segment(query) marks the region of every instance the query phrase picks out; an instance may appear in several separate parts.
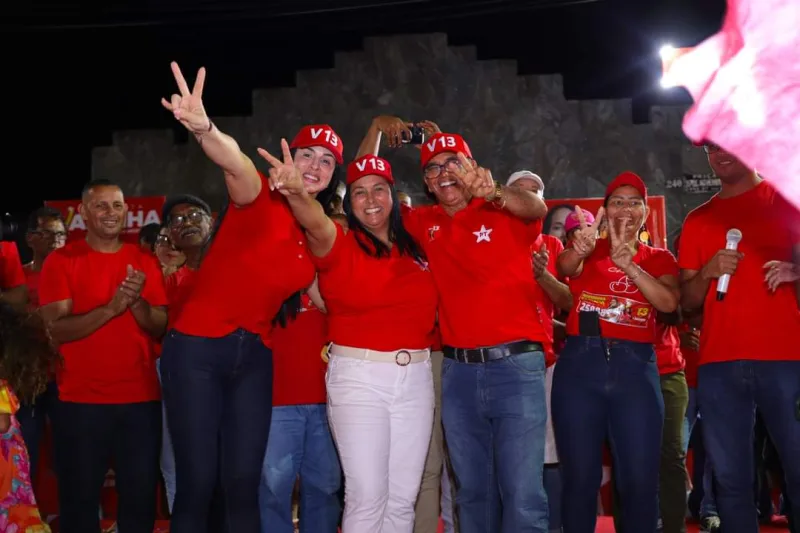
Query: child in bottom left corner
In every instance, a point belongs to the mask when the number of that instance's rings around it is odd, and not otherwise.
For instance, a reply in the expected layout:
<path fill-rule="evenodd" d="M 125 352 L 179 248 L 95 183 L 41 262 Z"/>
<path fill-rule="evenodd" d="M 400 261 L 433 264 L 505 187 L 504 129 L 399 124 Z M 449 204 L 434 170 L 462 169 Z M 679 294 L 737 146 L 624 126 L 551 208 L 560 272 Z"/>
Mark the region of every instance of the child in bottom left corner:
<path fill-rule="evenodd" d="M 34 495 L 30 475 L 30 461 L 15 414 L 19 407 L 19 397 L 31 402 L 42 391 L 61 360 L 51 341 L 44 324 L 38 314 L 17 311 L 7 304 L 0 302 L 0 533 L 50 533 L 50 528 L 41 518 Z"/>

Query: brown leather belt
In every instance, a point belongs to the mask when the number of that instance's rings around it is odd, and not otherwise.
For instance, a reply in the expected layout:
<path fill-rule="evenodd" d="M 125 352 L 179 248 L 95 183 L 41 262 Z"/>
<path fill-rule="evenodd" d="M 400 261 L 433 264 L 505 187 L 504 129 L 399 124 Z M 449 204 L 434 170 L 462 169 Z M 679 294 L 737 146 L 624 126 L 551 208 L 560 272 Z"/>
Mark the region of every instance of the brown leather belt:
<path fill-rule="evenodd" d="M 526 341 L 518 341 L 490 347 L 468 349 L 456 348 L 448 346 L 443 347 L 444 357 L 465 363 L 483 363 L 503 359 L 510 356 L 537 351 L 544 351 L 543 345 L 539 342 L 524 340 Z"/>

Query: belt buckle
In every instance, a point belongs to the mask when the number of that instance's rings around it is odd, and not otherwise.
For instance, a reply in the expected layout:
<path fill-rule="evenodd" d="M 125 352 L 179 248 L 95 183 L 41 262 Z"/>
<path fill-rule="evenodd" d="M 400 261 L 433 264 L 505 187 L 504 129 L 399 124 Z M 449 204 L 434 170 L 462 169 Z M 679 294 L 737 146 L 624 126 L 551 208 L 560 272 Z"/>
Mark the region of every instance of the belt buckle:
<path fill-rule="evenodd" d="M 396 353 L 395 357 L 395 361 L 398 366 L 404 367 L 410 364 L 412 358 L 410 352 L 406 350 L 401 350 Z"/>

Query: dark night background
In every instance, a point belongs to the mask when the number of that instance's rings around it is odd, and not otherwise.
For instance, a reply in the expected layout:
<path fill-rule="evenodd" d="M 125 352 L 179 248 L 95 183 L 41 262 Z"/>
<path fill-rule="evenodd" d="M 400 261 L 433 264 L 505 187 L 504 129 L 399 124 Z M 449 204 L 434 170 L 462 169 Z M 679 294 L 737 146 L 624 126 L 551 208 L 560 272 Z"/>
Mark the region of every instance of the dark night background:
<path fill-rule="evenodd" d="M 5 102 L 2 118 L 6 150 L 0 209 L 19 218 L 48 199 L 75 198 L 90 174 L 92 146 L 110 144 L 113 129 L 174 127 L 183 143 L 187 134 L 160 105 L 160 98 L 174 92 L 169 62 L 177 59 L 189 78 L 201 64 L 209 68 L 211 83 L 206 84 L 205 103 L 217 116 L 249 114 L 253 88 L 293 85 L 296 70 L 333 67 L 334 52 L 361 48 L 363 36 L 402 33 L 446 32 L 452 45 L 476 45 L 479 57 L 517 59 L 521 74 L 563 73 L 566 97 L 572 99 L 633 97 L 635 121 L 646 121 L 649 105 L 686 99 L 678 90 L 665 93 L 656 89 L 661 66 L 656 52 L 666 41 L 681 47 L 695 44 L 718 30 L 724 11 L 724 0 L 461 0 L 227 0 L 169 0 L 109 1 L 100 8 L 86 1 L 80 3 L 36 0 L 8 5 L 0 22 Z"/>

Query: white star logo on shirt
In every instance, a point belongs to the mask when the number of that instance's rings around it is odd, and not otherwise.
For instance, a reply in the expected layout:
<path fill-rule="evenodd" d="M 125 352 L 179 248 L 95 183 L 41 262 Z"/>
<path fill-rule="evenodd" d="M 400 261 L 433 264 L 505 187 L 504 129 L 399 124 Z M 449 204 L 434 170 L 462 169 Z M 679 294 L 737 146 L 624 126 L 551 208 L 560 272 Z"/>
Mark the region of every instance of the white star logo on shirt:
<path fill-rule="evenodd" d="M 482 225 L 480 230 L 472 233 L 477 237 L 476 243 L 484 242 L 491 242 L 490 234 L 494 230 L 488 229 L 483 225 Z"/>

